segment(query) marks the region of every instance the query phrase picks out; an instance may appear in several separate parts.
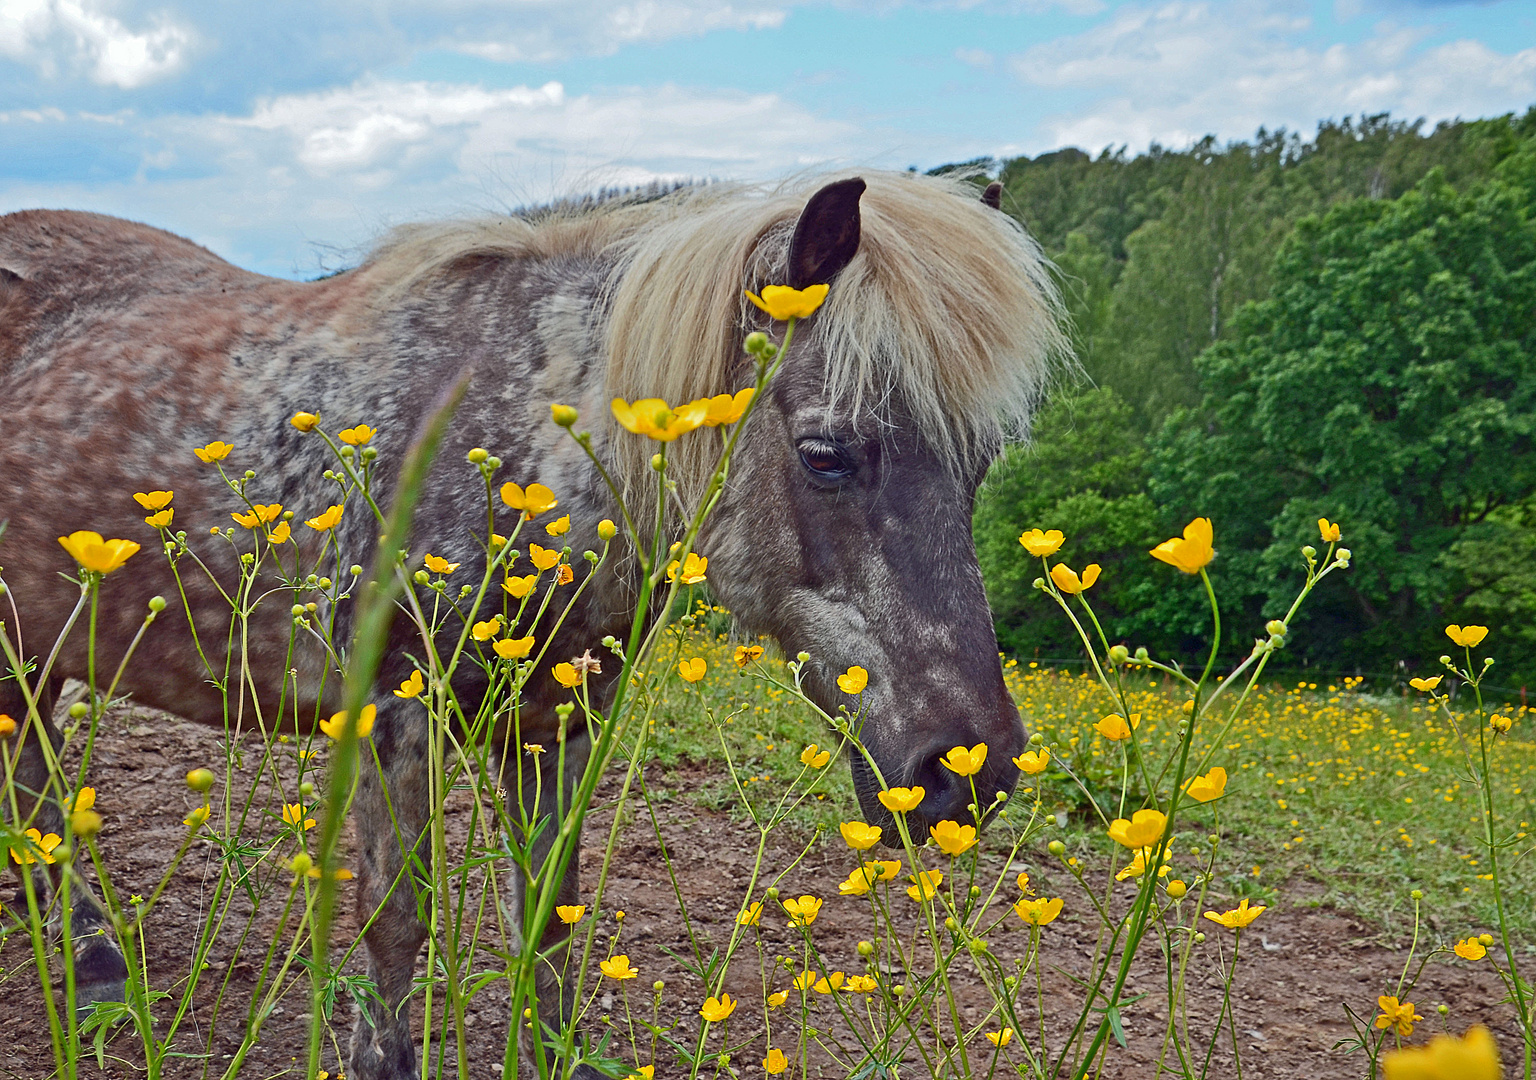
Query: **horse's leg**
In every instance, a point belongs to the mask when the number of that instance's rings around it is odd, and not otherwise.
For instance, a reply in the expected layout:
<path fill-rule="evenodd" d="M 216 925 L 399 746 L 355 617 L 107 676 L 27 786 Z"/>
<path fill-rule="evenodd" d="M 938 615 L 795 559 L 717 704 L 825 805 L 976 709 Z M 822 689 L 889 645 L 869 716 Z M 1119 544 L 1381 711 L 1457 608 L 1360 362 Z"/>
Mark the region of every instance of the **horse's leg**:
<path fill-rule="evenodd" d="M 378 756 L 377 767 L 366 743 L 361 746 L 359 784 L 352 815 L 358 843 L 357 910 L 369 956 L 368 972 L 382 1000 L 362 1006 L 354 1030 L 347 1073 L 351 1080 L 409 1080 L 417 1073 L 409 1006 L 401 1007 L 412 987 L 416 959 L 428 931 L 417 915 L 417 882 L 431 858 L 426 830 L 430 811 L 428 724 L 419 702 L 391 700 L 379 706 L 372 742 Z M 408 852 L 420 859 L 419 868 L 405 868 Z"/>
<path fill-rule="evenodd" d="M 12 681 L 0 685 L 0 712 L 13 716 L 23 737 L 15 748 L 16 761 L 14 774 L 19 808 L 24 821 L 36 811 L 31 824 L 43 835 L 64 833 L 62 811 L 55 797 L 46 795 L 50 776 L 49 757 L 57 760 L 64 738 L 52 719 L 53 707 L 65 681 L 58 677 L 40 689 L 36 700 L 42 728 L 24 722 L 26 715 L 24 700 Z M 82 876 L 72 875 L 70 924 L 77 1009 L 86 1009 L 95 1001 L 124 1001 L 127 969 L 108 917 Z M 50 930 L 56 935 L 62 931 L 62 906 L 52 902 L 60 875 L 57 869 L 39 861 L 33 865 L 32 879 L 38 906 L 47 910 Z M 77 866 L 85 866 L 84 850 L 77 852 Z M 47 738 L 53 754 L 44 754 L 42 738 Z"/>

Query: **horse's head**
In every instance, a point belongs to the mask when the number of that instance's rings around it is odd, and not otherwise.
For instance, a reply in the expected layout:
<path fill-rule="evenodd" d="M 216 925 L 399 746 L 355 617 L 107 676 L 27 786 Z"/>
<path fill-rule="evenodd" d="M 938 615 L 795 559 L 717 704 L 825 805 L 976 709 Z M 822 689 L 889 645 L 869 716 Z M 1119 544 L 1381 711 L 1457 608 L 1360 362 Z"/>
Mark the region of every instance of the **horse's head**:
<path fill-rule="evenodd" d="M 944 280 L 947 266 L 988 260 L 988 252 L 920 250 L 928 238 L 893 233 L 895 210 L 868 198 L 862 225 L 860 207 L 866 184 L 857 178 L 825 186 L 807 201 L 790 235 L 764 241 L 761 278 L 801 287 L 824 281 L 833 286 L 825 308 L 798 326 L 784 366 L 751 420 L 732 465 L 729 487 L 705 538 L 711 583 L 746 628 L 775 636 L 789 656 L 809 652 L 804 686 L 824 710 L 862 710 L 862 737 L 889 786 L 923 786 L 927 798 L 908 818 L 917 837 L 938 820 L 969 820 L 970 784 L 939 760 L 954 747 L 986 743 L 989 757 L 973 781 L 982 808 L 1015 785 L 1026 734 L 1005 685 L 971 532 L 973 499 L 997 445 L 996 417 L 953 417 L 940 382 L 982 384 L 1006 362 L 964 353 L 988 342 L 988 326 L 963 326 L 966 305 L 986 304 L 986 281 Z M 852 772 L 867 821 L 890 823 L 876 796 L 879 784 L 865 761 L 854 755 Z M 892 262 L 931 258 L 932 289 L 953 289 L 951 296 L 917 295 Z M 998 233 L 1032 260 L 1034 248 L 1001 215 L 978 200 L 957 213 L 996 216 Z M 836 678 L 854 664 L 868 671 L 868 685 L 857 698 L 841 691 Z M 911 371 L 934 358 L 937 339 L 940 362 L 976 364 L 971 373 Z M 1049 288 L 1038 277 L 1026 283 L 1040 315 L 1051 310 Z M 1030 355 L 1015 360 L 1031 365 L 1024 394 L 1038 387 L 1042 356 Z M 931 334 L 901 356 L 903 334 Z M 946 326 L 913 327 L 924 309 Z M 921 310 L 876 311 L 883 304 Z M 1016 380 L 997 394 L 1020 393 Z M 1050 347 L 1052 328 L 1035 343 Z"/>

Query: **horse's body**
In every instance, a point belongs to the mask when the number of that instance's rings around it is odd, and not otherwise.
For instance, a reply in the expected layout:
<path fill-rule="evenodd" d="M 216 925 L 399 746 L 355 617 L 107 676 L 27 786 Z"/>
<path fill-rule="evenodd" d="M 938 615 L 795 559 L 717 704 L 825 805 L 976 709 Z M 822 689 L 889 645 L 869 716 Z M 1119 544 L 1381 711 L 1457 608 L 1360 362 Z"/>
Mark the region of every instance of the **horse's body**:
<path fill-rule="evenodd" d="M 638 485 L 641 442 L 611 424 L 608 399 L 658 394 L 674 401 L 737 389 L 751 380 L 739 339 L 764 324 L 740 300 L 740 289 L 809 274 L 832 280 L 832 300 L 798 335 L 793 357 L 739 447 L 730 487 L 701 544 L 715 590 L 746 627 L 812 653 L 807 689 L 835 709 L 835 675 L 854 663 L 871 671 L 866 739 L 891 784 L 925 783 L 934 799 L 912 821 L 959 816 L 968 799 L 934 762 L 950 745 L 988 741 L 993 754 L 977 790 L 1009 790 L 1023 733 L 1004 688 L 969 532 L 970 502 L 1004 421 L 1022 418 L 1056 342 L 1051 298 L 1032 245 L 1000 215 L 945 184 L 903 177 L 872 177 L 860 246 L 859 181 L 829 186 L 810 206 L 803 191 L 686 191 L 648 205 L 600 207 L 540 221 L 510 219 L 405 232 L 356 270 L 311 284 L 291 284 L 240 271 L 191 243 L 144 226 L 89 214 L 32 211 L 0 218 L 0 520 L 8 520 L 0 561 L 19 610 L 23 656 L 46 654 L 78 596 L 57 538 L 79 528 L 142 541 L 147 549 L 103 584 L 97 669 L 115 667 L 153 595 L 178 595 L 132 492 L 174 489 L 176 522 L 225 581 L 237 571 L 227 545 L 206 542 L 209 527 L 229 525 L 230 492 L 190 450 L 218 438 L 233 444 L 232 471 L 255 470 L 251 497 L 312 515 L 334 500 L 323 445 L 285 423 L 299 409 L 319 413 L 332 428 L 364 422 L 380 430 L 377 490 L 388 493 L 406 444 L 462 371 L 472 380 L 415 514 L 411 550 L 483 567 L 484 495 L 463 455 L 481 445 L 506 462 L 497 479 L 548 484 L 571 514 L 573 551 L 597 548 L 596 521 L 618 514 L 583 454 L 548 418 L 551 401 L 577 406 L 599 452 Z M 229 721 L 181 616 L 163 615 L 142 643 L 122 687 L 138 700 L 211 725 Z M 426 729 L 420 706 L 381 692 L 374 737 L 403 835 L 426 824 Z M 368 933 L 371 972 L 391 1008 L 406 994 L 424 933 L 407 890 L 398 890 Z M 380 902 L 403 859 L 369 769 L 358 800 L 359 903 L 366 912 Z M 595 582 L 547 655 L 565 659 L 628 627 L 631 584 L 611 572 Z M 359 1024 L 349 1075 L 359 1080 L 413 1075 L 409 1017 L 377 1009 L 373 1025 Z M 251 626 L 252 681 L 268 724 L 283 676 L 291 620 L 288 603 L 264 603 Z M 216 666 L 228 624 L 228 604 L 196 573 L 188 574 L 188 606 Z M 539 675 L 525 689 L 523 738 L 552 738 L 561 687 Z M 106 937 L 77 957 L 86 999 L 123 977 Z M 371 518 L 350 511 L 338 531 L 343 551 L 366 564 L 378 531 Z M 84 634 L 74 632 L 54 669 L 58 678 L 84 673 Z M 379 676 L 387 687 L 409 674 L 403 626 Z M 26 715 L 14 682 L 0 682 L 0 714 Z M 320 655 L 300 654 L 300 688 L 319 686 Z M 41 754 L 24 755 L 23 781 L 41 787 Z M 872 821 L 882 813 L 857 762 L 856 779 Z M 295 716 L 337 703 L 300 701 Z M 690 490 L 686 454 L 678 454 L 683 490 Z"/>

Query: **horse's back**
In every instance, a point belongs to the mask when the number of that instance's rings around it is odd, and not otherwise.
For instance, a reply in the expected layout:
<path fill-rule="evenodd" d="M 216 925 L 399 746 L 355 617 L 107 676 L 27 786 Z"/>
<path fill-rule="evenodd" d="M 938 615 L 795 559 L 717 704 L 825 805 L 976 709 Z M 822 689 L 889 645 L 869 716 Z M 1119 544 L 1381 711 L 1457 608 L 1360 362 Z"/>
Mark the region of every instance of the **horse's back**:
<path fill-rule="evenodd" d="M 93 313 L 118 313 L 138 307 L 151 297 L 225 291 L 263 280 L 231 265 L 195 243 L 156 228 L 100 214 L 72 211 L 31 210 L 0 216 L 0 370 L 22 361 L 39 343 L 69 326 L 80 330 Z"/>

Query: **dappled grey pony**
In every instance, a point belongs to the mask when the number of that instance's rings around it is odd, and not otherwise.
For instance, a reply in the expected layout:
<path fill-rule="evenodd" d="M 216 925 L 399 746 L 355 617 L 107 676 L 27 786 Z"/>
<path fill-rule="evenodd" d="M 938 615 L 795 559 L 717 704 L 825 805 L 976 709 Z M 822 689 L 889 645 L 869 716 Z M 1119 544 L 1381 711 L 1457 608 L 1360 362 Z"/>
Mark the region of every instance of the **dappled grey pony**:
<path fill-rule="evenodd" d="M 992 751 L 977 784 L 984 797 L 1013 787 L 1025 734 L 1005 689 L 969 526 L 975 490 L 1005 437 L 1022 430 L 1061 350 L 1055 298 L 1036 245 L 997 206 L 996 184 L 979 200 L 971 184 L 909 174 L 871 174 L 768 188 L 723 184 L 516 216 L 399 229 L 356 270 L 302 285 L 246 273 L 173 234 L 86 213 L 39 211 L 0 216 L 0 519 L 9 519 L 0 556 L 22 623 L 6 629 L 29 657 L 46 653 L 75 602 L 74 566 L 56 539 L 78 528 L 143 541 L 147 549 L 103 585 L 97 670 L 113 670 L 154 594 L 178 595 L 132 492 L 174 489 L 177 527 L 196 535 L 229 523 L 231 495 L 190 450 L 217 438 L 234 444 L 233 471 L 256 470 L 251 497 L 315 514 L 331 501 L 325 446 L 286 423 L 297 410 L 319 412 L 331 430 L 364 422 L 379 429 L 379 483 L 387 494 L 408 441 L 464 370 L 473 378 L 416 513 L 411 549 L 483 567 L 484 492 L 464 453 L 481 445 L 507 462 L 498 478 L 549 485 L 572 516 L 572 549 L 597 548 L 596 522 L 619 515 L 583 453 L 548 418 L 551 401 L 577 405 L 597 449 L 633 493 L 648 488 L 650 445 L 612 422 L 609 399 L 658 396 L 675 403 L 748 386 L 753 370 L 740 342 L 752 330 L 780 331 L 742 297 L 766 284 L 832 284 L 828 302 L 803 325 L 784 370 L 743 433 L 726 493 L 700 542 L 714 590 L 747 632 L 773 635 L 788 653 L 810 652 L 806 689 L 828 711 L 845 702 L 834 678 L 854 663 L 869 670 L 864 738 L 889 782 L 928 789 L 912 828 L 965 814 L 970 794 L 937 760 L 950 746 L 986 742 Z M 388 891 L 403 861 L 373 770 L 364 768 L 357 806 L 357 897 L 363 916 L 384 903 L 365 940 L 384 1006 L 355 1028 L 351 1080 L 404 1080 L 415 1067 L 406 996 L 425 934 L 409 890 Z M 409 628 L 399 619 L 380 677 L 375 741 L 403 836 L 422 835 L 428 803 L 424 710 L 387 692 L 409 673 Z M 152 628 L 125 678 L 134 699 L 207 724 L 224 724 L 224 704 L 193 649 L 186 618 L 168 613 Z M 636 590 L 622 558 L 587 593 L 548 655 L 564 659 L 627 627 Z M 287 599 L 259 607 L 251 631 L 254 687 L 269 717 L 283 677 L 291 618 Z M 84 999 L 120 992 L 125 969 L 108 936 L 87 937 L 77 958 Z M 189 614 L 217 666 L 230 615 L 225 601 L 196 572 L 187 574 Z M 702 430 L 675 444 L 671 469 L 685 498 L 703 488 L 720 433 Z M 527 686 L 523 737 L 553 739 L 556 704 L 570 697 L 545 668 Z M 347 557 L 367 563 L 378 527 L 359 511 L 339 527 Z M 869 770 L 855 757 L 853 773 L 867 819 L 888 822 Z M 78 628 L 65 645 L 55 676 L 83 676 L 86 637 Z M 319 687 L 324 657 L 301 652 L 297 686 Z M 44 766 L 34 737 L 23 757 L 23 781 L 40 788 Z M 197 548 L 228 581 L 236 572 L 227 544 Z M 0 712 L 24 716 L 15 682 L 0 682 Z M 298 716 L 337 709 L 336 701 L 299 701 Z M 479 690 L 470 672 L 457 693 L 473 703 Z M 45 807 L 43 828 L 58 827 L 57 807 Z"/>

